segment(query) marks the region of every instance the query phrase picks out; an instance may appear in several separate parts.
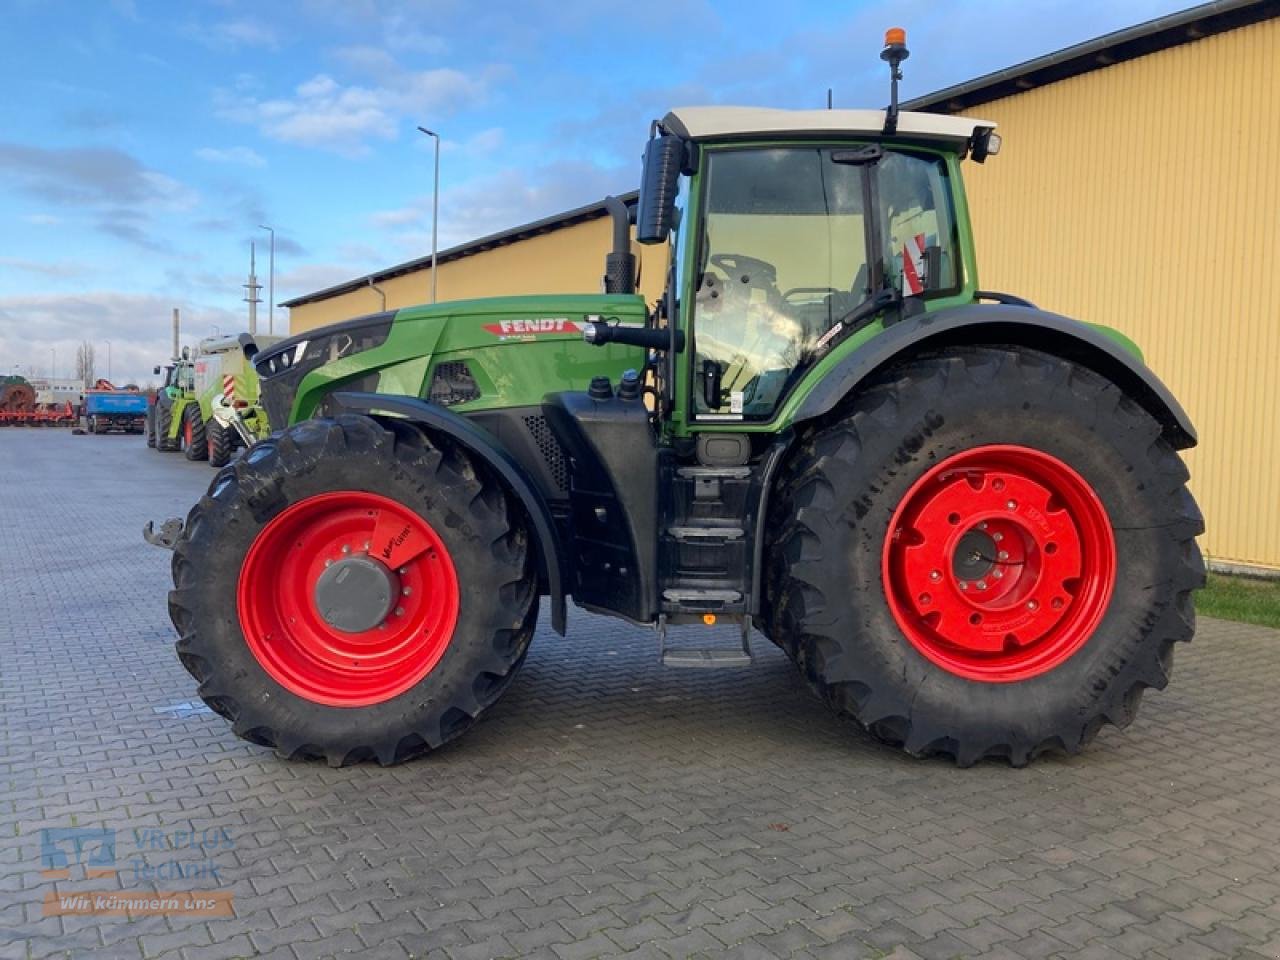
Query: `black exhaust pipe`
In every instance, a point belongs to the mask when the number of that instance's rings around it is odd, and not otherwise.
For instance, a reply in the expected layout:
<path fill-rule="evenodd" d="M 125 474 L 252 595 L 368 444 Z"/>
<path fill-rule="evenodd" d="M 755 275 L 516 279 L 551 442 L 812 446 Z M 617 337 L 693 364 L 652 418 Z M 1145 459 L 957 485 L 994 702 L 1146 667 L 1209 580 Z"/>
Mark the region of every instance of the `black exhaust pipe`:
<path fill-rule="evenodd" d="M 631 251 L 631 213 L 626 204 L 616 197 L 610 196 L 605 199 L 605 206 L 612 218 L 613 226 L 613 248 L 606 256 L 604 282 L 604 293 L 609 294 L 631 294 L 635 292 L 635 258 Z"/>

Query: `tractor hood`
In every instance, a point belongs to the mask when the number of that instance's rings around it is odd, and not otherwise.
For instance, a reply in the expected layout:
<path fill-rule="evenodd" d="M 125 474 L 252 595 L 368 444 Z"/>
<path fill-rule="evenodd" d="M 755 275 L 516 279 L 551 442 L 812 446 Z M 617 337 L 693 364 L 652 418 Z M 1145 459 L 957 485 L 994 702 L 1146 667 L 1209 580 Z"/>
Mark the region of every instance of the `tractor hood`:
<path fill-rule="evenodd" d="M 642 364 L 643 352 L 627 347 L 596 348 L 582 342 L 583 325 L 602 319 L 634 324 L 643 323 L 647 310 L 642 296 L 593 294 L 487 298 L 416 306 L 364 316 L 300 333 L 258 354 L 253 361 L 261 379 L 263 402 L 274 430 L 324 411 L 324 397 L 339 389 L 431 398 L 431 376 L 441 363 L 449 363 L 448 376 L 469 378 L 476 384 L 457 401 L 477 410 L 539 402 L 544 394 L 555 390 L 585 389 L 592 375 Z"/>

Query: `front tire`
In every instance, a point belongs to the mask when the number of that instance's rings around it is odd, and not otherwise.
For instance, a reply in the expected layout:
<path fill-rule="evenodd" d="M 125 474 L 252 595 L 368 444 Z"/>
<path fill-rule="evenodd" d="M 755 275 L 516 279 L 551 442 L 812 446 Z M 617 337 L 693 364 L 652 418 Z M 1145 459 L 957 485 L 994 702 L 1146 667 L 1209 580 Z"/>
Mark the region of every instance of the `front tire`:
<path fill-rule="evenodd" d="M 336 766 L 371 758 L 386 766 L 416 756 L 459 736 L 507 689 L 523 661 L 536 622 L 538 583 L 535 554 L 522 515 L 497 482 L 459 448 L 401 423 L 390 429 L 367 417 L 343 416 L 303 422 L 256 445 L 233 465 L 223 469 L 191 513 L 174 553 L 170 615 L 179 634 L 178 657 L 199 682 L 199 695 L 245 739 L 273 747 L 283 757 L 323 757 Z M 377 588 L 343 593 L 336 586 L 348 573 Z M 380 608 L 373 601 L 387 584 L 391 598 Z"/>
<path fill-rule="evenodd" d="M 216 419 L 212 419 L 208 422 L 206 432 L 208 461 L 211 467 L 220 468 L 229 463 L 233 450 L 235 437 L 233 432 L 225 427 Z"/>
<path fill-rule="evenodd" d="M 1107 380 L 1069 361 L 1031 350 L 967 348 L 922 357 L 890 371 L 856 396 L 843 418 L 810 437 L 784 476 L 772 523 L 776 558 L 768 577 L 771 635 L 787 650 L 820 696 L 878 736 L 916 755 L 945 754 L 963 766 L 991 756 L 1019 765 L 1052 748 L 1077 753 L 1106 722 L 1124 727 L 1132 720 L 1143 690 L 1168 684 L 1175 642 L 1190 640 L 1195 629 L 1192 591 L 1203 584 L 1204 567 L 1195 539 L 1204 523 L 1185 485 L 1188 472 L 1152 417 Z"/>
<path fill-rule="evenodd" d="M 172 404 L 162 406 L 157 404 L 155 417 L 156 429 L 156 437 L 155 450 L 162 452 L 173 452 L 179 449 L 178 440 L 170 437 L 173 415 L 173 409 Z"/>

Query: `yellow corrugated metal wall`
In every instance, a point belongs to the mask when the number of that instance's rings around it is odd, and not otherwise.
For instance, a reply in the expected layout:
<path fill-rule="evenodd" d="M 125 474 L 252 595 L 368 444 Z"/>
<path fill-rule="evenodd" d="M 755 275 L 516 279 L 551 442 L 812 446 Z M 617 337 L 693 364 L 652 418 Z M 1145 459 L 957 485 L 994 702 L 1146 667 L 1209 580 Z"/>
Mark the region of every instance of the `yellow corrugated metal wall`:
<path fill-rule="evenodd" d="M 1139 342 L 1149 364 L 1181 400 L 1200 433 L 1201 445 L 1186 456 L 1208 527 L 1202 545 L 1212 559 L 1280 568 L 1280 171 L 1280 20 L 1265 21 L 966 110 L 998 122 L 1004 139 L 1003 152 L 983 166 L 967 163 L 965 173 L 976 237 L 981 285 L 1025 296 L 1045 309 L 1118 328 Z"/>
<path fill-rule="evenodd" d="M 440 301 L 524 294 L 600 292 L 604 269 L 604 259 L 612 243 L 612 224 L 605 216 L 440 264 L 436 293 Z M 290 308 L 290 332 L 298 332 L 383 309 L 380 295 L 370 287 L 363 288 Z M 430 289 L 429 267 L 378 283 L 386 297 L 386 309 L 395 309 L 428 302 Z M 651 302 L 661 294 L 666 260 L 666 246 L 633 246 L 641 265 L 641 288 Z"/>

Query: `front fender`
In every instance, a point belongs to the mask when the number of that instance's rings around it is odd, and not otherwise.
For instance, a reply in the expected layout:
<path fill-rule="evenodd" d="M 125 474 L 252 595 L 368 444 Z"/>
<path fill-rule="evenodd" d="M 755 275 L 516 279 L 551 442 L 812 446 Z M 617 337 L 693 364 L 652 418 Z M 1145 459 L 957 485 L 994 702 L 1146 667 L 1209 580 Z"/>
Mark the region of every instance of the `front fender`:
<path fill-rule="evenodd" d="M 546 580 L 550 597 L 552 627 L 563 636 L 566 629 L 566 601 L 560 564 L 562 555 L 554 522 L 547 505 L 524 470 L 490 433 L 466 418 L 443 407 L 416 397 L 340 391 L 332 395 L 332 402 L 339 411 L 402 419 L 445 434 L 483 462 L 503 479 L 529 516 L 538 545 L 542 573 Z"/>
<path fill-rule="evenodd" d="M 918 315 L 894 324 L 845 357 L 803 401 L 792 422 L 812 421 L 831 411 L 872 374 L 923 349 L 934 349 L 951 345 L 1004 344 L 1033 348 L 1074 361 L 1111 380 L 1145 409 L 1160 423 L 1165 437 L 1176 450 L 1195 446 L 1199 440 L 1189 418 L 1174 396 L 1141 359 L 1096 327 L 1029 306 L 1006 304 L 971 304 Z"/>

